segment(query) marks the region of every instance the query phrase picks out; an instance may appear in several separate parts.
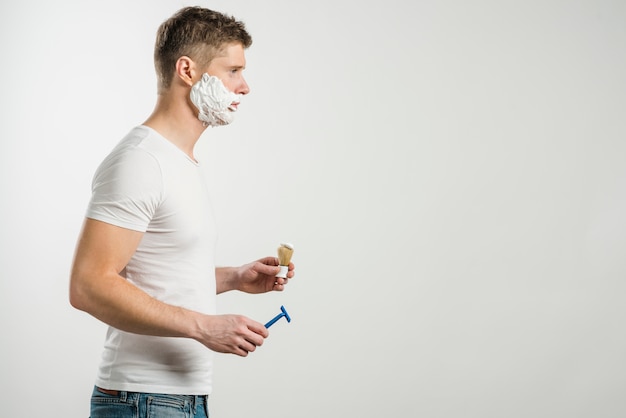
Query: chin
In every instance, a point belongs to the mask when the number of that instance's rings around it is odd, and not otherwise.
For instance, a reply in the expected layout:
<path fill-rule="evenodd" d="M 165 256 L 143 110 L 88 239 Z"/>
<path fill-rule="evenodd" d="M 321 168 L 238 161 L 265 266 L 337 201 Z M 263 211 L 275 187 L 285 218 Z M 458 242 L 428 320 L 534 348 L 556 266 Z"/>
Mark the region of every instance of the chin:
<path fill-rule="evenodd" d="M 231 124 L 234 120 L 234 115 L 231 113 L 222 113 L 214 115 L 218 126 L 223 126 Z"/>

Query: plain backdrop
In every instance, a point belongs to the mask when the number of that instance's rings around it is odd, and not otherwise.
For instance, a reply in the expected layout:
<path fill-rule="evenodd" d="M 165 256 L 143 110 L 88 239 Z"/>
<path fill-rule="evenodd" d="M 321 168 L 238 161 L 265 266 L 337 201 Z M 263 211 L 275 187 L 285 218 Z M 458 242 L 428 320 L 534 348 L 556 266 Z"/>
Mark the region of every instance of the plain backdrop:
<path fill-rule="evenodd" d="M 218 354 L 210 415 L 215 418 L 280 417 L 576 418 L 626 417 L 626 2 L 614 0 L 275 1 L 12 1 L 0 4 L 0 142 L 1 320 L 0 393 L 3 417 L 88 417 L 89 400 L 106 327 L 97 320 L 70 307 L 67 295 L 69 270 L 76 240 L 90 194 L 91 177 L 97 165 L 127 131 L 150 115 L 156 98 L 152 51 L 157 26 L 182 6 L 199 4 L 243 19 L 254 38 L 245 74 L 251 87 L 233 125 L 207 130 L 195 151 L 206 168 L 219 222 L 219 265 L 239 265 L 274 253 L 280 241 L 293 242 L 297 275 L 285 292 L 254 296 L 229 293 L 218 298 L 220 313 L 241 313 L 265 323 L 284 305 L 294 320 L 275 324 L 264 346 L 247 358 Z"/>

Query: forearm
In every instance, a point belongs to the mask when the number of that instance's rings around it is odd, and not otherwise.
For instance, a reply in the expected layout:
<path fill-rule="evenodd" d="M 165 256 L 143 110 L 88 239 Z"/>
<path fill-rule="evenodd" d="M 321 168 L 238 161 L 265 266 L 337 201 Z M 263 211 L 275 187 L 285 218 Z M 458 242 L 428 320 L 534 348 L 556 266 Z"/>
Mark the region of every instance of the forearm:
<path fill-rule="evenodd" d="M 173 337 L 183 337 L 196 338 L 199 333 L 199 313 L 158 301 L 116 273 L 102 273 L 95 277 L 90 277 L 74 273 L 71 280 L 70 293 L 70 301 L 73 306 L 90 314 L 100 320 L 118 329 L 128 332 L 147 335 Z"/>
<path fill-rule="evenodd" d="M 233 290 L 237 290 L 237 285 L 239 272 L 237 268 L 233 267 L 218 267 L 215 269 L 216 285 L 216 293 L 218 294 Z"/>

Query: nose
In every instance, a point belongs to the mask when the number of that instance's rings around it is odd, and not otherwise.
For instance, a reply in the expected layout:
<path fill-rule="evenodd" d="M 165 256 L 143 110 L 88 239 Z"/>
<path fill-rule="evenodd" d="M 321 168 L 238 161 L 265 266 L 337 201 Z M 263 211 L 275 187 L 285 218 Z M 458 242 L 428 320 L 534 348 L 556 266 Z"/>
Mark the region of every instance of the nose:
<path fill-rule="evenodd" d="M 241 80 L 241 84 L 238 89 L 237 94 L 247 95 L 250 91 L 250 90 L 249 86 L 246 81 L 242 76 Z"/>

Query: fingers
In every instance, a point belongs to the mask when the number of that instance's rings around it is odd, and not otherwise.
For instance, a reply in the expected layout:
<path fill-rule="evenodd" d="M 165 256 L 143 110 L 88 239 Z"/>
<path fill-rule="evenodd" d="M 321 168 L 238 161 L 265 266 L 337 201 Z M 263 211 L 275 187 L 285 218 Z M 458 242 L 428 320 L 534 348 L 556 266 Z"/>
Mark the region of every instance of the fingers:
<path fill-rule="evenodd" d="M 257 342 L 258 340 L 258 342 L 257 346 L 259 346 L 263 343 L 264 339 L 268 337 L 269 336 L 269 332 L 267 328 L 262 324 L 255 321 L 250 320 L 250 325 L 249 323 L 248 327 L 254 334 L 258 336 Z"/>
<path fill-rule="evenodd" d="M 273 287 L 272 285 L 272 290 L 277 291 L 281 291 L 285 290 L 286 287 L 289 282 L 289 278 L 283 278 L 275 277 L 274 280 Z"/>
<path fill-rule="evenodd" d="M 295 274 L 295 265 L 291 262 L 288 267 L 288 273 L 287 271 L 286 277 L 276 277 L 275 276 L 272 290 L 277 291 L 283 291 L 291 278 L 293 278 Z"/>
<path fill-rule="evenodd" d="M 277 257 L 273 257 L 270 256 L 259 259 L 258 262 L 259 262 L 266 265 L 273 266 L 278 266 L 279 264 L 279 260 Z"/>
<path fill-rule="evenodd" d="M 292 278 L 295 274 L 295 266 L 293 262 L 290 262 L 288 267 L 288 271 L 287 276 L 288 278 Z"/>
<path fill-rule="evenodd" d="M 279 273 L 280 269 L 278 266 L 278 261 L 276 261 L 276 264 L 266 264 L 261 260 L 255 264 L 255 269 L 258 273 L 270 276 L 273 276 Z M 267 258 L 263 260 L 271 259 L 272 258 Z"/>
<path fill-rule="evenodd" d="M 254 268 L 258 273 L 267 275 L 271 276 L 275 276 L 280 271 L 278 258 L 274 257 L 266 257 L 258 260 L 255 264 Z M 288 268 L 287 277 L 292 278 L 295 274 L 295 266 L 293 262 L 289 262 Z"/>
<path fill-rule="evenodd" d="M 269 332 L 263 325 L 244 316 L 238 315 L 220 315 L 218 316 L 205 316 L 205 321 L 204 336 L 200 338 L 201 342 L 209 348 L 217 352 L 236 354 L 240 356 L 247 356 L 249 352 L 254 352 L 258 346 L 262 345 Z"/>
<path fill-rule="evenodd" d="M 248 320 L 247 329 L 248 331 L 244 337 L 243 342 L 238 347 L 239 350 L 233 353 L 245 357 L 250 353 L 255 351 L 257 347 L 260 347 L 263 343 L 265 338 L 269 337 L 269 331 L 261 324 L 251 320 Z"/>

